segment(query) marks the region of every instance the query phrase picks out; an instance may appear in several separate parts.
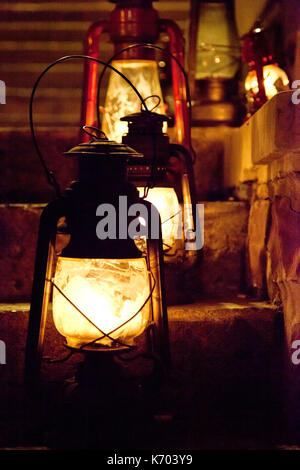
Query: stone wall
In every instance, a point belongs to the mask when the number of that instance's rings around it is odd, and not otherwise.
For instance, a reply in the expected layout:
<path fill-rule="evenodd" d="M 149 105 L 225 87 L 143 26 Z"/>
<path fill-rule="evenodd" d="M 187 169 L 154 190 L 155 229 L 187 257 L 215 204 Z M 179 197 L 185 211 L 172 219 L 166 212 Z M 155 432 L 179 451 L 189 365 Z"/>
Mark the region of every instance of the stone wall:
<path fill-rule="evenodd" d="M 268 102 L 239 129 L 229 135 L 225 152 L 225 185 L 238 187 L 247 184 L 252 187 L 249 193 L 250 210 L 247 241 L 248 277 L 249 288 L 261 297 L 267 297 L 274 303 L 281 306 L 284 312 L 285 338 L 286 403 L 293 436 L 297 435 L 300 419 L 299 395 L 300 391 L 299 382 L 300 373 L 297 364 L 292 364 L 293 341 L 300 338 L 300 316 L 299 311 L 300 289 L 300 180 L 299 176 L 300 166 L 299 154 L 300 150 L 299 128 L 300 116 L 300 108 L 291 101 L 291 91 L 277 95 Z"/>

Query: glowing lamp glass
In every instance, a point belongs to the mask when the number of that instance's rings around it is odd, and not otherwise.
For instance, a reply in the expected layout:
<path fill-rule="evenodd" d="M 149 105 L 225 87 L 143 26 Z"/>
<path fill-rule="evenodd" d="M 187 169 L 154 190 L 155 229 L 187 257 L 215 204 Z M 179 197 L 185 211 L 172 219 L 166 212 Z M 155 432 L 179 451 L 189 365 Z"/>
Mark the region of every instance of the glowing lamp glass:
<path fill-rule="evenodd" d="M 141 104 L 140 100 L 132 88 L 117 74 L 113 72 L 110 75 L 106 96 L 102 128 L 108 138 L 117 142 L 121 142 L 123 134 L 127 133 L 127 123 L 120 121 L 120 118 L 133 113 L 140 112 L 141 108 Z M 161 101 L 159 105 L 154 111 L 160 114 L 165 114 L 165 110 L 159 78 L 157 63 L 152 60 L 136 60 L 134 61 L 118 60 L 112 62 L 112 66 L 125 75 L 134 85 L 144 99 L 153 95 L 158 95 Z M 147 99 L 147 106 L 150 110 L 157 105 L 158 101 L 156 97 Z M 166 132 L 167 127 L 165 122 L 164 132 Z"/>
<path fill-rule="evenodd" d="M 68 346 L 75 348 L 79 348 L 93 341 L 102 336 L 97 327 L 104 333 L 109 334 L 110 338 L 105 337 L 97 341 L 96 345 L 111 347 L 116 340 L 130 345 L 134 343 L 134 339 L 144 331 L 149 321 L 149 303 L 147 302 L 140 312 L 134 316 L 146 301 L 149 295 L 149 280 L 145 258 L 129 259 L 85 259 L 58 257 L 55 275 L 54 284 L 60 289 L 54 288 L 53 299 L 53 317 L 56 328 L 66 339 Z M 74 305 L 82 312 L 84 316 L 76 309 Z"/>
<path fill-rule="evenodd" d="M 181 229 L 181 216 L 182 218 L 181 208 L 174 188 L 166 187 L 149 188 L 148 194 L 145 200 L 153 204 L 157 209 L 161 217 L 162 229 L 162 239 L 164 248 L 169 247 L 173 247 L 178 236 Z M 140 187 L 138 189 L 140 197 L 143 197 L 144 193 L 144 188 Z"/>
<path fill-rule="evenodd" d="M 220 78 L 225 79 L 232 79 L 235 75 L 239 67 L 240 47 L 236 27 L 225 2 L 201 2 L 199 6 L 199 14 L 197 40 L 196 63 L 196 79 Z"/>
<path fill-rule="evenodd" d="M 274 64 L 270 64 L 263 67 L 264 85 L 267 98 L 270 99 L 274 96 L 284 87 L 288 86 L 289 80 L 286 73 L 280 68 Z M 251 92 L 252 95 L 256 95 L 259 91 L 256 70 L 251 70 L 248 74 L 245 81 L 245 88 L 247 92 Z"/>

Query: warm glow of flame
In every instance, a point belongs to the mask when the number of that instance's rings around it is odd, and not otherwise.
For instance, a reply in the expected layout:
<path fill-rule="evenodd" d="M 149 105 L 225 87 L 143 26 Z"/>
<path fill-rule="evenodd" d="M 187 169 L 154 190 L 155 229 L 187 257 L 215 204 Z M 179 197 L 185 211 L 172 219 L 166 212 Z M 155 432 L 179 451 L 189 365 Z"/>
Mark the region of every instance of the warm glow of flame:
<path fill-rule="evenodd" d="M 53 299 L 53 317 L 56 328 L 65 337 L 69 346 L 77 348 L 92 341 L 102 335 L 96 327 L 100 328 L 103 332 L 108 333 L 122 325 L 125 321 L 131 318 L 141 307 L 149 295 L 149 280 L 145 258 L 129 259 L 83 259 L 58 257 L 54 282 L 64 294 L 95 326 L 94 326 L 70 304 L 54 286 Z M 143 332 L 147 325 L 149 317 L 149 303 L 128 323 L 110 335 L 113 339 L 122 341 L 127 344 L 132 344 L 134 339 Z M 111 346 L 113 341 L 106 337 L 96 343 L 107 346 Z"/>
<path fill-rule="evenodd" d="M 274 64 L 270 64 L 263 67 L 263 71 L 265 90 L 267 98 L 270 99 L 289 85 L 289 80 L 286 73 L 280 68 Z M 255 95 L 259 92 L 256 71 L 252 69 L 248 74 L 245 81 L 245 89 Z"/>
<path fill-rule="evenodd" d="M 178 238 L 178 231 L 181 230 L 181 220 L 182 216 L 181 209 L 175 190 L 169 187 L 157 187 L 153 188 L 150 188 L 147 197 L 144 199 L 150 202 L 156 207 L 160 214 L 162 225 L 162 237 L 164 246 L 164 250 L 171 247 L 175 244 L 175 239 Z M 140 197 L 143 197 L 144 193 L 144 188 L 140 187 L 138 189 Z"/>
<path fill-rule="evenodd" d="M 141 101 L 133 90 L 122 77 L 112 71 L 110 75 L 107 91 L 103 118 L 102 129 L 109 139 L 121 142 L 123 134 L 127 133 L 127 122 L 121 122 L 120 118 L 133 113 L 140 112 L 141 108 Z M 132 61 L 122 60 L 112 61 L 112 66 L 125 75 L 134 85 L 144 99 L 152 95 L 158 95 L 161 100 L 159 105 L 154 111 L 160 114 L 165 114 L 165 110 L 159 78 L 157 63 L 151 60 L 140 60 Z M 149 98 L 146 103 L 149 110 L 158 104 L 158 98 Z M 167 129 L 165 122 L 164 133 Z"/>

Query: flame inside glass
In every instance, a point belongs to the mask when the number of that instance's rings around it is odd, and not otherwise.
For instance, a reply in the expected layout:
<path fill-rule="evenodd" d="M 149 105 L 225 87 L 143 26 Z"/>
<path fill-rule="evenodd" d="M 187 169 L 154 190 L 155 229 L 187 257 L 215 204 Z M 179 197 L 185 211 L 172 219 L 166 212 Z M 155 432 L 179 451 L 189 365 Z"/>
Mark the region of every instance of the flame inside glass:
<path fill-rule="evenodd" d="M 149 301 L 135 317 L 129 320 L 142 306 L 150 294 L 149 280 L 145 258 L 127 259 L 85 259 L 58 257 L 55 275 L 54 284 L 61 290 L 63 294 L 54 286 L 53 297 L 53 318 L 56 328 L 66 339 L 67 343 L 70 347 L 79 348 L 103 335 L 101 332 L 109 334 L 110 338 L 104 337 L 96 342 L 97 345 L 109 347 L 113 346 L 115 340 L 128 344 L 134 344 L 134 338 L 140 335 L 145 329 L 149 320 Z M 73 306 L 74 304 L 84 315 L 84 316 Z M 64 296 L 64 294 L 72 303 L 72 305 Z"/>
<path fill-rule="evenodd" d="M 182 229 L 182 211 L 174 188 L 166 187 L 157 187 L 149 189 L 147 197 L 145 199 L 154 205 L 157 209 L 161 217 L 163 248 L 173 247 L 176 239 L 179 239 L 182 235 L 181 231 Z M 140 197 L 143 197 L 144 193 L 144 187 L 137 187 Z"/>
<path fill-rule="evenodd" d="M 273 64 L 270 64 L 263 67 L 264 85 L 267 98 L 270 99 L 274 96 L 280 91 L 282 87 L 288 86 L 289 80 L 287 75 L 284 70 Z M 259 91 L 258 86 L 257 75 L 255 70 L 251 70 L 248 74 L 245 81 L 245 87 L 246 91 L 250 92 L 255 96 Z"/>
<path fill-rule="evenodd" d="M 127 133 L 128 123 L 120 121 L 121 117 L 141 111 L 141 101 L 135 92 L 122 77 L 112 71 L 110 75 L 106 96 L 104 112 L 102 123 L 102 129 L 108 138 L 117 142 L 121 142 L 123 134 Z M 161 114 L 165 114 L 165 108 L 159 78 L 157 63 L 153 60 L 118 60 L 112 62 L 112 66 L 125 75 L 133 84 L 144 99 L 153 95 L 157 95 L 160 99 L 160 103 L 153 111 Z M 154 97 L 148 99 L 146 103 L 149 110 L 155 107 L 158 102 L 158 98 Z M 167 129 L 167 124 L 164 122 L 164 133 Z"/>

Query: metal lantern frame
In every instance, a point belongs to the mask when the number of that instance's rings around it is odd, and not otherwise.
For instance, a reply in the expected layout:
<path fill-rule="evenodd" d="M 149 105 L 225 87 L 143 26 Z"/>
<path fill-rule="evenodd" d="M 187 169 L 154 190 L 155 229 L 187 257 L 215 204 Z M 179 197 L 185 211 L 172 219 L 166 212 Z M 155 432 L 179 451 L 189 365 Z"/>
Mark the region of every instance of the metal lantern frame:
<path fill-rule="evenodd" d="M 198 259 L 197 250 L 190 250 L 185 247 L 187 241 L 190 242 L 190 234 L 195 231 L 197 220 L 192 155 L 184 146 L 170 143 L 168 135 L 163 133 L 162 127 L 166 117 L 147 111 L 126 116 L 120 120 L 128 122 L 128 133 L 123 136 L 122 142 L 141 153 L 144 157 L 135 162 L 129 160 L 127 170 L 129 179 L 135 186 L 144 188 L 144 197 L 147 197 L 148 192 L 152 188 L 173 188 L 178 198 L 180 209 L 180 214 L 169 214 L 169 218 L 176 217 L 180 218 L 179 228 L 182 237 L 175 241 L 175 247 L 165 246 L 164 239 L 163 242 L 165 263 L 174 263 L 179 265 L 184 269 L 190 268 L 195 265 Z M 189 217 L 186 212 L 190 212 Z M 162 220 L 163 225 L 166 220 Z"/>
<path fill-rule="evenodd" d="M 248 102 L 248 111 L 249 115 L 255 112 L 265 103 L 271 98 L 267 96 L 266 78 L 265 68 L 274 66 L 285 75 L 284 70 L 280 69 L 272 51 L 268 40 L 267 31 L 262 26 L 258 20 L 251 30 L 241 38 L 243 43 L 242 51 L 243 53 L 243 60 L 248 66 L 248 75 L 254 72 L 257 82 L 257 92 L 252 89 L 248 91 L 249 96 L 246 95 Z M 286 76 L 287 83 L 282 83 L 283 87 L 281 91 L 285 90 L 288 83 L 288 77 Z"/>
<path fill-rule="evenodd" d="M 99 44 L 103 33 L 109 33 L 111 41 L 115 48 L 115 54 L 121 54 L 120 58 L 128 61 L 132 60 L 153 58 L 153 54 L 144 48 L 136 48 L 130 49 L 128 45 L 149 44 L 156 44 L 160 33 L 167 33 L 170 40 L 170 52 L 184 68 L 184 40 L 178 25 L 171 20 L 159 19 L 157 11 L 153 8 L 151 0 L 131 0 L 127 1 L 115 0 L 116 8 L 112 11 L 108 21 L 99 20 L 92 24 L 86 34 L 84 45 L 84 54 L 94 58 L 99 58 Z M 189 112 L 187 102 L 187 91 L 184 77 L 174 61 L 172 61 L 172 82 L 174 97 L 176 134 L 178 143 L 190 148 L 190 141 Z M 84 69 L 84 82 L 81 113 L 81 124 L 92 126 L 96 123 L 96 107 L 98 71 L 96 65 L 91 62 L 87 62 Z"/>
<path fill-rule="evenodd" d="M 57 194 L 56 199 L 48 204 L 43 211 L 40 220 L 30 312 L 26 350 L 25 371 L 25 380 L 29 388 L 35 389 L 39 382 L 39 378 L 45 333 L 45 327 L 53 282 L 52 278 L 55 260 L 55 243 L 59 220 L 64 217 L 69 221 L 69 231 L 72 238 L 78 241 L 73 246 L 72 256 L 82 258 L 102 258 L 104 241 L 98 239 L 95 243 L 96 221 L 96 216 L 94 208 L 107 199 L 115 201 L 118 196 L 124 194 L 129 196 L 133 202 L 140 202 L 150 211 L 156 214 L 156 220 L 160 221 L 159 213 L 154 206 L 138 198 L 135 187 L 131 184 L 126 182 L 126 162 L 129 157 L 140 156 L 137 152 L 123 144 L 118 144 L 108 141 L 104 137 L 97 138 L 93 136 L 89 144 L 82 143 L 67 154 L 79 157 L 79 180 L 71 185 L 71 187 L 62 195 L 54 175 L 47 167 L 41 153 L 36 139 L 33 121 L 33 101 L 35 92 L 40 80 L 47 71 L 56 64 L 69 59 L 79 58 L 95 61 L 103 65 L 103 61 L 85 56 L 68 56 L 57 60 L 43 71 L 36 82 L 32 92 L 30 104 L 30 122 L 34 144 L 47 176 L 49 183 L 54 186 Z M 159 236 L 154 239 L 148 236 L 147 245 L 147 263 L 149 282 L 149 295 L 145 302 L 150 302 L 151 320 L 147 328 L 148 347 L 151 354 L 159 358 L 167 369 L 170 364 L 170 356 L 168 334 L 168 323 L 164 288 L 162 242 L 160 227 Z M 94 241 L 85 247 L 79 242 L 81 235 L 89 237 L 82 227 L 92 228 L 94 232 Z M 116 182 L 111 189 L 111 180 L 107 177 L 104 182 L 99 174 L 102 170 L 110 176 L 116 176 Z M 117 353 L 130 350 L 130 346 L 119 344 L 116 349 L 112 348 L 111 352 Z M 85 213 L 82 204 L 82 197 L 88 201 L 87 207 L 93 208 L 92 212 Z M 100 330 L 100 335 L 93 343 L 105 336 L 110 336 L 113 332 L 104 332 Z M 119 240 L 112 240 L 113 244 L 109 248 L 113 254 Z M 100 355 L 99 350 L 104 352 L 105 348 L 92 349 L 92 353 Z M 100 155 L 94 150 L 97 146 L 101 148 Z M 84 347 L 76 351 L 86 352 Z M 151 234 L 151 219 L 148 227 Z M 109 66 L 113 70 L 122 76 L 120 72 Z M 87 353 L 91 354 L 91 349 L 87 348 Z M 131 319 L 138 313 L 134 311 Z M 126 259 L 126 250 L 125 246 L 124 251 Z M 98 200 L 101 195 L 103 200 Z"/>
<path fill-rule="evenodd" d="M 240 125 L 242 116 L 244 112 L 238 96 L 238 82 L 240 71 L 240 48 L 235 46 L 223 46 L 224 51 L 223 54 L 230 57 L 230 61 L 226 66 L 236 64 L 237 71 L 229 78 L 216 77 L 211 73 L 202 78 L 196 78 L 197 62 L 197 37 L 201 29 L 199 21 L 201 21 L 201 6 L 205 5 L 214 8 L 223 5 L 226 10 L 226 17 L 233 20 L 230 10 L 230 5 L 225 1 L 214 1 L 208 2 L 197 0 L 191 0 L 190 4 L 189 23 L 189 31 L 188 70 L 190 85 L 191 95 L 193 103 L 192 117 L 192 121 L 195 126 L 202 126 L 207 127 L 220 125 L 222 124 L 232 126 Z M 214 50 L 216 46 L 219 47 L 223 45 L 220 44 L 206 44 L 204 47 Z M 222 70 L 222 64 L 215 64 L 215 72 Z"/>
<path fill-rule="evenodd" d="M 268 64 L 272 61 L 273 57 L 268 55 L 267 47 L 265 40 L 265 36 L 261 27 L 257 24 L 250 32 L 246 34 L 242 37 L 243 45 L 243 58 L 244 62 L 248 64 L 249 71 L 255 71 L 257 77 L 258 87 L 258 93 L 253 97 L 255 110 L 259 109 L 267 100 L 264 82 L 263 67 Z"/>

